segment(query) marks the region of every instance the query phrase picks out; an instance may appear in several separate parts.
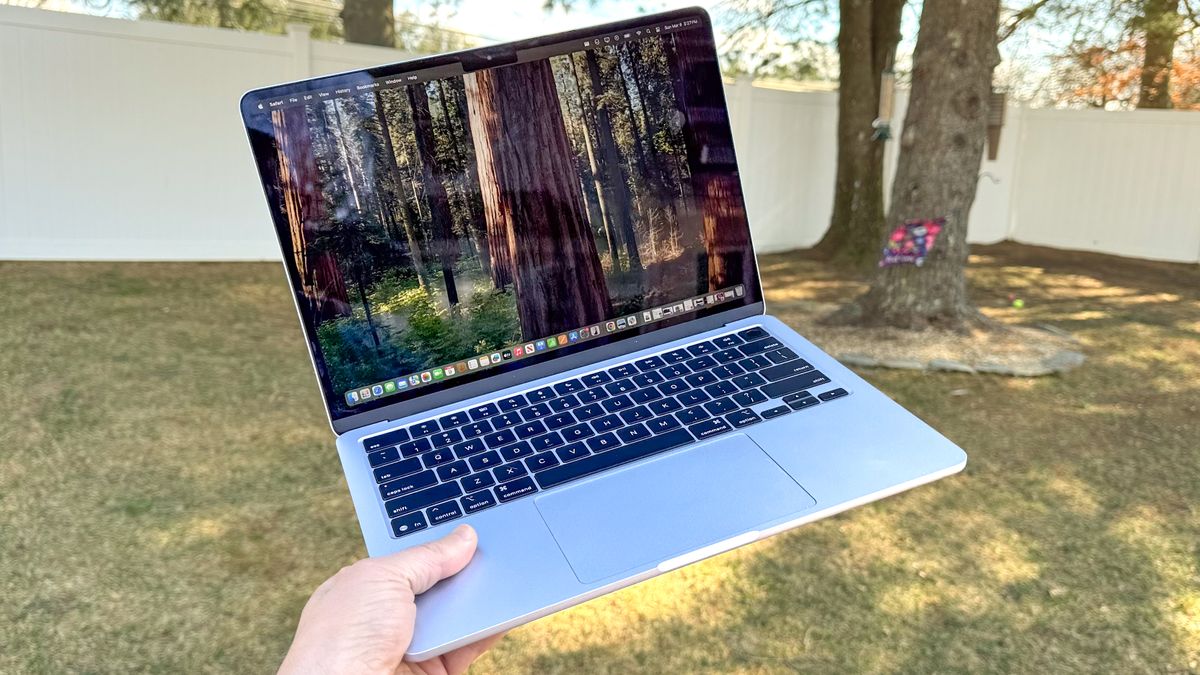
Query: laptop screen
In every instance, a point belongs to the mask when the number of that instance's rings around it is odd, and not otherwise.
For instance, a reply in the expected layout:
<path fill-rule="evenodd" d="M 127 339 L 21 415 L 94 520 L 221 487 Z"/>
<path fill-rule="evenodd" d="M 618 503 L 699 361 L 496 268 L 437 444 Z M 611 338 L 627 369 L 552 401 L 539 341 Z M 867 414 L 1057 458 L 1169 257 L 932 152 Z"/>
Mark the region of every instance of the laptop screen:
<path fill-rule="evenodd" d="M 562 41 L 533 41 L 381 69 L 320 79 L 249 94 L 242 105 L 320 379 L 335 419 L 761 300 L 711 29 L 699 18 L 651 19 L 615 32 L 567 33 Z"/>

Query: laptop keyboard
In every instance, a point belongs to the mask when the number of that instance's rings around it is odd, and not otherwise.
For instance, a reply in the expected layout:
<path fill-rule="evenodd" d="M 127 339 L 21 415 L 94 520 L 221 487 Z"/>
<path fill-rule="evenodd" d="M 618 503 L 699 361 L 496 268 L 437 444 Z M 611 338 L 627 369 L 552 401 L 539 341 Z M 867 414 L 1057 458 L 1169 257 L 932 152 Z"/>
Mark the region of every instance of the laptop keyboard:
<path fill-rule="evenodd" d="M 830 384 L 830 379 L 760 327 L 753 327 L 629 362 L 368 437 L 363 441 L 394 536 L 402 536 L 630 462 L 845 396 L 849 392 L 839 387 L 813 396 L 808 389 Z"/>

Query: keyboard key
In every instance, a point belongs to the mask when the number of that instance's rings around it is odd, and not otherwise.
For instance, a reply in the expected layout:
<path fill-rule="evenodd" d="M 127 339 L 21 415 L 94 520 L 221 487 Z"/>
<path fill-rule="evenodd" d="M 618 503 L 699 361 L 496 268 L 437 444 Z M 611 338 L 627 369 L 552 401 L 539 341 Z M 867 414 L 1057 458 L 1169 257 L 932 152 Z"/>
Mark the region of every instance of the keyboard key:
<path fill-rule="evenodd" d="M 710 400 L 709 395 L 702 390 L 692 390 L 681 393 L 676 396 L 677 400 L 684 406 L 690 406 Z"/>
<path fill-rule="evenodd" d="M 786 405 L 781 405 L 762 411 L 762 417 L 766 419 L 771 419 L 790 412 L 790 408 Z"/>
<path fill-rule="evenodd" d="M 407 429 L 397 429 L 385 433 L 363 439 L 364 448 L 368 451 L 372 451 L 399 444 L 410 439 L 410 435 Z"/>
<path fill-rule="evenodd" d="M 467 438 L 474 438 L 493 431 L 493 427 L 486 419 L 481 421 L 465 425 L 460 428 L 460 432 Z"/>
<path fill-rule="evenodd" d="M 681 403 L 676 399 L 672 397 L 668 397 L 661 400 L 653 401 L 646 406 L 650 411 L 657 415 L 662 415 L 679 409 L 683 407 Z"/>
<path fill-rule="evenodd" d="M 547 403 L 539 403 L 521 411 L 522 416 L 525 421 L 530 421 L 551 415 L 553 412 Z"/>
<path fill-rule="evenodd" d="M 398 537 L 425 529 L 429 526 L 423 513 L 416 511 L 391 520 L 392 529 L 395 536 Z"/>
<path fill-rule="evenodd" d="M 663 377 L 669 380 L 675 378 L 681 377 L 691 372 L 686 366 L 677 363 L 666 367 L 659 371 Z"/>
<path fill-rule="evenodd" d="M 719 378 L 722 379 L 729 379 L 745 373 L 741 367 L 736 364 L 722 364 L 712 369 L 711 372 Z"/>
<path fill-rule="evenodd" d="M 738 365 L 745 370 L 750 372 L 759 370 L 771 366 L 772 362 L 764 356 L 756 355 L 737 362 Z"/>
<path fill-rule="evenodd" d="M 574 423 L 576 421 L 573 415 L 569 412 L 561 412 L 548 417 L 544 421 L 546 427 L 551 430 L 555 430 Z"/>
<path fill-rule="evenodd" d="M 470 458 L 469 462 L 472 469 L 476 471 L 480 471 L 500 465 L 502 462 L 501 458 L 497 451 L 490 451 Z"/>
<path fill-rule="evenodd" d="M 808 396 L 788 403 L 788 406 L 793 410 L 800 410 L 805 408 L 814 406 L 819 404 L 820 402 L 816 397 Z"/>
<path fill-rule="evenodd" d="M 453 461 L 454 459 L 451 449 L 447 448 L 432 451 L 421 456 L 424 464 L 426 468 L 432 468 Z"/>
<path fill-rule="evenodd" d="M 818 396 L 821 401 L 828 401 L 848 395 L 848 393 L 845 389 L 837 388 L 832 390 L 821 393 Z"/>
<path fill-rule="evenodd" d="M 659 434 L 681 426 L 681 423 L 674 417 L 670 415 L 666 415 L 652 419 L 645 424 L 649 428 L 652 433 Z"/>
<path fill-rule="evenodd" d="M 761 376 L 772 382 L 804 372 L 812 369 L 812 367 L 808 362 L 801 359 L 797 359 L 762 369 L 759 373 Z"/>
<path fill-rule="evenodd" d="M 734 378 L 730 381 L 743 390 L 755 387 L 766 383 L 765 379 L 756 373 L 748 373 Z"/>
<path fill-rule="evenodd" d="M 379 485 L 379 490 L 383 499 L 387 500 L 424 489 L 437 483 L 437 479 L 433 471 L 423 471 L 423 472 Z"/>
<path fill-rule="evenodd" d="M 639 423 L 619 430 L 616 433 L 617 437 L 622 441 L 626 443 L 632 443 L 648 437 L 652 434 L 645 425 Z"/>
<path fill-rule="evenodd" d="M 471 492 L 494 485 L 496 481 L 494 477 L 490 472 L 484 471 L 463 478 L 460 482 L 464 491 Z"/>
<path fill-rule="evenodd" d="M 788 348 L 785 347 L 780 349 L 768 352 L 764 356 L 773 362 L 779 364 L 799 358 L 795 352 Z"/>
<path fill-rule="evenodd" d="M 729 398 L 722 398 L 705 404 L 704 407 L 709 413 L 715 416 L 723 415 L 729 413 L 738 409 L 738 404 Z"/>
<path fill-rule="evenodd" d="M 665 353 L 661 355 L 664 361 L 669 364 L 678 363 L 692 358 L 692 355 L 685 349 L 680 348 Z"/>
<path fill-rule="evenodd" d="M 614 412 L 632 407 L 633 403 L 629 396 L 625 395 L 621 395 L 606 400 L 600 403 L 608 412 Z"/>
<path fill-rule="evenodd" d="M 640 389 L 629 394 L 632 400 L 636 403 L 645 403 L 662 397 L 663 395 L 656 387 L 649 387 L 644 389 Z"/>
<path fill-rule="evenodd" d="M 709 385 L 704 388 L 705 392 L 714 398 L 725 396 L 735 393 L 738 391 L 737 387 L 731 382 L 716 382 L 716 383 Z"/>
<path fill-rule="evenodd" d="M 617 395 L 627 393 L 635 390 L 637 387 L 631 379 L 622 379 L 606 385 L 604 388 L 610 395 Z"/>
<path fill-rule="evenodd" d="M 460 460 L 438 467 L 437 472 L 439 479 L 443 481 L 456 480 L 464 476 L 470 472 L 467 465 L 466 461 Z"/>
<path fill-rule="evenodd" d="M 533 421 L 518 426 L 513 429 L 519 438 L 525 439 L 547 432 L 545 424 L 540 421 Z"/>
<path fill-rule="evenodd" d="M 665 381 L 665 377 L 660 373 L 656 371 L 650 371 L 648 372 L 644 372 L 631 378 L 631 380 L 637 387 L 642 388 L 650 386 Z"/>
<path fill-rule="evenodd" d="M 569 394 L 583 390 L 586 387 L 577 379 L 572 379 L 554 385 L 554 388 L 557 393 L 561 395 Z"/>
<path fill-rule="evenodd" d="M 813 395 L 806 390 L 795 392 L 785 395 L 782 399 L 784 403 L 789 403 L 797 401 L 804 398 L 809 398 Z"/>
<path fill-rule="evenodd" d="M 483 452 L 486 448 L 484 441 L 478 438 L 474 438 L 458 444 L 453 447 L 454 453 L 457 458 L 463 458 Z"/>
<path fill-rule="evenodd" d="M 666 363 L 660 356 L 652 356 L 647 358 L 639 359 L 633 363 L 643 372 L 655 370 L 664 366 Z"/>
<path fill-rule="evenodd" d="M 411 457 L 428 451 L 432 449 L 432 444 L 428 438 L 419 438 L 412 441 L 399 445 L 399 449 L 401 454 L 405 457 Z"/>
<path fill-rule="evenodd" d="M 755 326 L 738 332 L 737 334 L 740 339 L 747 341 L 757 340 L 770 336 L 763 328 Z"/>
<path fill-rule="evenodd" d="M 510 429 L 507 429 L 484 436 L 484 440 L 490 448 L 497 448 L 514 442 L 518 439 L 514 431 Z"/>
<path fill-rule="evenodd" d="M 710 414 L 700 406 L 684 409 L 674 414 L 684 425 L 689 425 L 709 418 Z"/>
<path fill-rule="evenodd" d="M 492 470 L 498 482 L 503 482 L 525 475 L 527 470 L 523 463 L 518 461 L 504 465 Z"/>
<path fill-rule="evenodd" d="M 559 412 L 579 407 L 582 405 L 574 395 L 567 395 L 549 402 L 549 405 L 552 410 Z"/>
<path fill-rule="evenodd" d="M 599 371 L 580 377 L 580 381 L 585 385 L 589 387 L 594 387 L 611 381 L 613 379 L 607 372 Z"/>
<path fill-rule="evenodd" d="M 765 352 L 781 348 L 784 346 L 778 340 L 768 337 L 768 338 L 748 343 L 740 346 L 738 350 L 746 356 L 753 356 Z"/>
<path fill-rule="evenodd" d="M 658 389 L 664 396 L 670 396 L 690 389 L 690 385 L 681 379 L 674 379 L 658 385 Z"/>
<path fill-rule="evenodd" d="M 463 440 L 462 434 L 456 429 L 452 429 L 448 431 L 437 432 L 429 437 L 434 447 L 443 447 Z"/>
<path fill-rule="evenodd" d="M 408 429 L 413 438 L 425 436 L 440 430 L 437 420 L 429 420 L 427 421 L 418 423 L 410 426 Z"/>
<path fill-rule="evenodd" d="M 620 412 L 619 416 L 628 424 L 630 424 L 650 418 L 652 415 L 648 409 L 644 406 L 640 406 Z"/>
<path fill-rule="evenodd" d="M 511 411 L 523 407 L 528 404 L 526 399 L 522 394 L 517 394 L 501 400 L 497 402 L 498 408 L 502 411 Z"/>
<path fill-rule="evenodd" d="M 495 505 L 497 502 L 490 490 L 485 489 L 464 496 L 459 501 L 463 510 L 467 515 Z"/>
<path fill-rule="evenodd" d="M 385 511 L 389 517 L 395 517 L 461 496 L 463 491 L 457 482 L 440 484 L 385 502 Z"/>
<path fill-rule="evenodd" d="M 636 443 L 619 447 L 539 472 L 535 478 L 541 488 L 546 489 L 589 474 L 669 450 L 693 442 L 693 437 L 684 429 L 678 429 L 670 432 L 645 439 Z"/>
<path fill-rule="evenodd" d="M 537 491 L 537 486 L 531 478 L 527 477 L 523 477 L 497 486 L 494 490 L 496 495 L 502 503 L 506 502 Z"/>
<path fill-rule="evenodd" d="M 727 349 L 743 343 L 741 339 L 735 335 L 732 334 L 728 335 L 713 338 L 712 342 L 718 347 L 722 349 Z"/>
<path fill-rule="evenodd" d="M 703 371 L 686 376 L 684 380 L 694 387 L 702 387 L 717 381 L 718 377 L 714 374 L 708 371 Z"/>
<path fill-rule="evenodd" d="M 607 398 L 609 394 L 603 387 L 597 386 L 580 392 L 576 395 L 581 403 L 587 404 Z"/>
<path fill-rule="evenodd" d="M 558 465 L 560 461 L 554 453 L 542 453 L 526 459 L 525 462 L 530 472 L 535 472 Z"/>
<path fill-rule="evenodd" d="M 598 432 L 603 432 L 623 426 L 623 422 L 620 420 L 619 416 L 615 414 L 611 414 L 593 421 L 592 424 L 593 428 Z"/>
<path fill-rule="evenodd" d="M 516 412 L 505 412 L 490 419 L 491 423 L 497 431 L 519 424 L 523 421 L 523 416 Z"/>
<path fill-rule="evenodd" d="M 705 341 L 687 347 L 688 352 L 693 356 L 699 356 L 717 351 L 719 350 L 717 348 L 713 343 Z"/>
<path fill-rule="evenodd" d="M 374 475 L 377 483 L 381 483 L 405 476 L 420 470 L 422 468 L 420 460 L 416 457 L 385 465 L 378 468 L 374 469 Z"/>
<path fill-rule="evenodd" d="M 457 501 L 448 501 L 443 503 L 429 507 L 426 511 L 427 516 L 431 525 L 434 525 L 461 517 L 463 513 Z"/>
<path fill-rule="evenodd" d="M 688 430 L 694 435 L 697 440 L 702 440 L 731 430 L 732 428 L 723 418 L 714 418 L 689 426 Z"/>
<path fill-rule="evenodd" d="M 555 451 L 556 454 L 561 462 L 567 462 L 582 458 L 591 454 L 584 443 L 577 441 Z"/>
<path fill-rule="evenodd" d="M 751 389 L 732 395 L 733 400 L 743 407 L 748 407 L 764 401 L 768 400 L 767 396 L 757 389 Z"/>
<path fill-rule="evenodd" d="M 461 426 L 470 422 L 469 414 L 464 411 L 461 411 L 438 418 L 442 429 L 450 429 Z"/>
<path fill-rule="evenodd" d="M 744 356 L 735 349 L 729 349 L 714 353 L 711 355 L 718 363 L 723 364 L 741 360 Z"/>
<path fill-rule="evenodd" d="M 401 458 L 398 448 L 387 448 L 387 449 L 374 452 L 368 454 L 368 459 L 371 466 L 375 467 L 393 462 Z"/>
<path fill-rule="evenodd" d="M 618 446 L 619 442 L 614 433 L 605 433 L 589 439 L 585 442 L 590 450 L 594 452 L 602 452 Z"/>
<path fill-rule="evenodd" d="M 473 407 L 470 411 L 471 420 L 478 421 L 493 416 L 499 413 L 498 407 L 493 402 L 479 406 Z"/>
<path fill-rule="evenodd" d="M 546 386 L 528 393 L 527 394 L 528 402 L 532 404 L 546 401 L 556 397 L 557 395 L 552 387 Z"/>
<path fill-rule="evenodd" d="M 522 442 L 511 445 L 501 449 L 500 453 L 506 461 L 511 461 L 533 454 L 533 449 L 527 441 Z"/>
<path fill-rule="evenodd" d="M 718 365 L 717 361 L 710 355 L 706 355 L 690 360 L 684 364 L 693 371 L 698 371 L 708 369 Z"/>
<path fill-rule="evenodd" d="M 589 424 L 584 423 L 569 427 L 560 432 L 566 441 L 572 441 L 581 440 L 593 436 L 595 433 Z"/>
<path fill-rule="evenodd" d="M 631 364 L 623 364 L 610 369 L 606 372 L 614 379 L 621 379 L 630 377 L 637 374 L 638 370 Z"/>
<path fill-rule="evenodd" d="M 546 450 L 557 447 L 564 444 L 564 441 L 558 432 L 550 432 L 550 433 L 531 439 L 529 442 L 531 446 L 536 452 L 540 452 Z"/>
<path fill-rule="evenodd" d="M 592 404 L 581 407 L 575 411 L 576 418 L 580 421 L 586 421 L 606 414 L 606 412 L 600 404 Z"/>
<path fill-rule="evenodd" d="M 762 421 L 760 417 L 751 410 L 740 410 L 726 415 L 725 419 L 735 428 L 740 428 Z"/>
<path fill-rule="evenodd" d="M 779 398 L 786 394 L 824 384 L 830 381 L 821 371 L 812 370 L 805 373 L 771 383 L 762 387 L 762 391 L 770 398 Z"/>

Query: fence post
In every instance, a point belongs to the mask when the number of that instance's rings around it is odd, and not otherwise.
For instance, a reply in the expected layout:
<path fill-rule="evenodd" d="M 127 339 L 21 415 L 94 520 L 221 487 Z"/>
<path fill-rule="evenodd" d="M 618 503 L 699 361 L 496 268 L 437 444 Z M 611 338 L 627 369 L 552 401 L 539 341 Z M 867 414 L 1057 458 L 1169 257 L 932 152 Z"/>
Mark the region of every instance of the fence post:
<path fill-rule="evenodd" d="M 312 51 L 311 26 L 303 23 L 287 23 L 286 28 L 286 33 L 289 38 L 292 56 L 292 69 L 291 76 L 293 80 L 299 80 L 306 79 L 312 76 Z"/>

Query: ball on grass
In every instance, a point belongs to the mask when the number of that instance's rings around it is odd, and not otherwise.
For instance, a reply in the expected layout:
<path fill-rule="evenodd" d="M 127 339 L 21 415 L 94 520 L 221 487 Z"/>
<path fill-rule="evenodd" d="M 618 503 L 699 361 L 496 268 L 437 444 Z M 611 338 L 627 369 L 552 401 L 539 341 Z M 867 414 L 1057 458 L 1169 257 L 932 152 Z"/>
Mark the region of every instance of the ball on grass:
<path fill-rule="evenodd" d="M 1022 309 L 1025 305 L 1024 299 L 1017 298 L 1012 301 L 1012 306 L 1017 309 Z"/>

